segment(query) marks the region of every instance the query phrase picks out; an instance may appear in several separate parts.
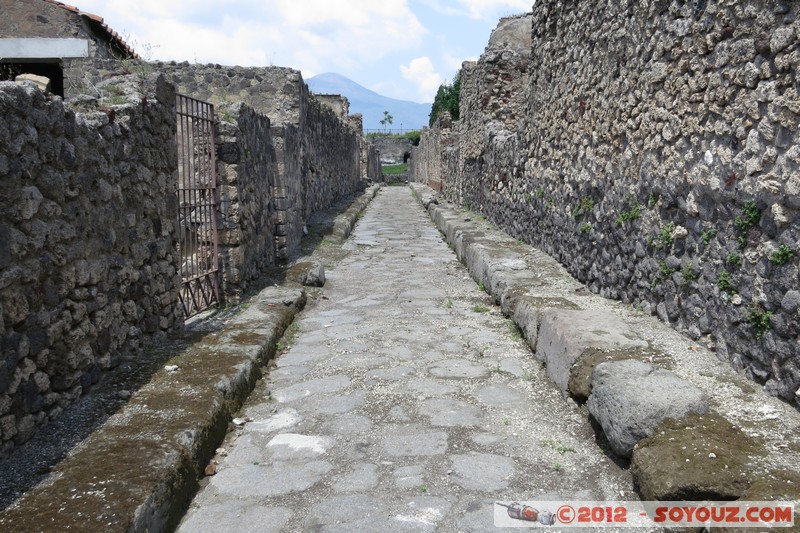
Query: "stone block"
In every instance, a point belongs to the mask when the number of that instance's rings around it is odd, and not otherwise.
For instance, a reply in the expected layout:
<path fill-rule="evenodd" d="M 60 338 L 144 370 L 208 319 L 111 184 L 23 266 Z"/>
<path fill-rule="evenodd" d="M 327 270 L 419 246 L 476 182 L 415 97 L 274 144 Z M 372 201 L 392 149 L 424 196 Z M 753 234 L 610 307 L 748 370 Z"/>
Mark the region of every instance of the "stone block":
<path fill-rule="evenodd" d="M 579 403 L 587 402 L 592 390 L 592 376 L 594 368 L 603 362 L 620 361 L 632 359 L 647 362 L 654 362 L 662 366 L 671 363 L 668 356 L 650 349 L 639 349 L 641 348 L 618 350 L 602 350 L 589 347 L 570 369 L 570 375 L 568 389 L 570 396 Z"/>
<path fill-rule="evenodd" d="M 631 328 L 616 316 L 591 310 L 577 310 L 550 309 L 543 311 L 536 346 L 537 356 L 546 362 L 548 374 L 565 396 L 569 387 L 570 368 L 588 348 L 608 350 L 633 349 L 637 348 L 644 349 L 648 346 Z"/>
<path fill-rule="evenodd" d="M 51 89 L 51 80 L 44 76 L 40 76 L 33 74 L 26 73 L 18 75 L 14 78 L 17 83 L 26 82 L 33 83 L 37 88 L 46 94 L 50 93 Z"/>
<path fill-rule="evenodd" d="M 303 261 L 295 264 L 288 268 L 286 272 L 286 279 L 307 286 L 322 287 L 325 283 L 326 279 L 323 265 L 316 261 Z"/>
<path fill-rule="evenodd" d="M 592 376 L 592 391 L 588 401 L 589 411 L 601 426 L 613 451 L 623 457 L 631 457 L 634 446 L 638 441 L 653 434 L 657 425 L 667 418 L 680 419 L 692 413 L 702 414 L 708 411 L 708 401 L 704 393 L 693 384 L 671 372 L 650 364 L 634 360 L 603 362 L 595 367 Z"/>
<path fill-rule="evenodd" d="M 703 414 L 691 414 L 681 419 L 666 419 L 655 428 L 652 435 L 640 441 L 634 448 L 631 467 L 634 482 L 643 499 L 666 501 L 727 500 L 741 498 L 747 494 L 755 478 L 756 463 L 765 452 L 761 444 L 748 436 L 740 429 L 715 412 Z M 767 499 L 772 499 L 778 495 L 774 493 L 763 495 Z"/>

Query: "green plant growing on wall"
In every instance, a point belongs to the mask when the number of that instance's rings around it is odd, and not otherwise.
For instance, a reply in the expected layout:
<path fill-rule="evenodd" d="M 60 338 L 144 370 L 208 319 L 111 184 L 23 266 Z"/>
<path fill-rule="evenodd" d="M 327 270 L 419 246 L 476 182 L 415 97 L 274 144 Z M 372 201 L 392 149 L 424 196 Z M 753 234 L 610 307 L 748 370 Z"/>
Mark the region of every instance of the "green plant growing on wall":
<path fill-rule="evenodd" d="M 671 248 L 673 241 L 672 234 L 675 228 L 674 224 L 670 223 L 662 227 L 658 234 L 650 239 L 651 246 L 658 250 Z"/>
<path fill-rule="evenodd" d="M 717 235 L 718 231 L 716 228 L 710 228 L 708 229 L 703 231 L 701 235 L 701 237 L 703 241 L 706 245 Z"/>
<path fill-rule="evenodd" d="M 620 213 L 617 217 L 615 221 L 617 226 L 622 226 L 625 222 L 629 222 L 634 220 L 640 217 L 641 211 L 641 205 L 637 202 L 632 205 L 629 209 Z"/>
<path fill-rule="evenodd" d="M 657 276 L 652 280 L 651 288 L 654 288 L 658 284 L 667 280 L 678 270 L 668 266 L 665 261 L 659 261 L 659 271 Z"/>
<path fill-rule="evenodd" d="M 730 296 L 737 294 L 736 288 L 731 278 L 731 274 L 727 270 L 723 270 L 718 277 L 717 284 L 719 289 Z"/>
<path fill-rule="evenodd" d="M 594 207 L 594 203 L 592 199 L 585 196 L 580 202 L 573 210 L 572 214 L 574 219 L 578 219 L 581 215 L 589 215 Z"/>
<path fill-rule="evenodd" d="M 757 206 L 755 202 L 751 200 L 745 203 L 742 215 L 735 218 L 734 222 L 737 232 L 737 238 L 740 249 L 744 249 L 747 245 L 747 234 L 749 230 L 759 224 L 761 216 L 761 211 Z"/>
<path fill-rule="evenodd" d="M 583 222 L 580 226 L 580 231 L 585 234 L 589 233 L 591 231 L 592 227 L 591 223 L 587 222 Z"/>
<path fill-rule="evenodd" d="M 748 309 L 748 314 L 746 319 L 753 329 L 756 339 L 759 339 L 771 328 L 770 323 L 770 319 L 772 312 L 766 310 L 756 303 L 751 303 Z"/>
<path fill-rule="evenodd" d="M 736 268 L 740 268 L 743 263 L 741 256 L 737 253 L 733 252 L 728 255 L 726 259 L 726 263 L 730 266 Z"/>
<path fill-rule="evenodd" d="M 657 204 L 658 200 L 658 195 L 651 191 L 648 198 L 648 207 L 652 208 L 653 207 Z"/>
<path fill-rule="evenodd" d="M 687 264 L 682 267 L 681 273 L 684 281 L 684 285 L 688 284 L 688 283 L 697 279 L 697 275 L 694 270 L 691 264 Z"/>
<path fill-rule="evenodd" d="M 544 197 L 545 192 L 543 188 L 538 188 L 536 191 L 536 197 L 540 199 Z"/>
<path fill-rule="evenodd" d="M 795 256 L 796 252 L 786 244 L 781 244 L 776 251 L 772 253 L 769 259 L 772 264 L 778 265 L 782 265 L 788 262 Z"/>

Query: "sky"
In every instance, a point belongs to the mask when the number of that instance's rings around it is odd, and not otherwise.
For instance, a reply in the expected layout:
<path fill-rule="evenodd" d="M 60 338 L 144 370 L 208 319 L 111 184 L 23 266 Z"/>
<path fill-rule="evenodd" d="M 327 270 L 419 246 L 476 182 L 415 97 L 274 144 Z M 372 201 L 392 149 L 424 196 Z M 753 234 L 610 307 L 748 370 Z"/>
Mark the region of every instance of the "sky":
<path fill-rule="evenodd" d="M 301 71 L 304 79 L 326 72 L 338 73 L 384 96 L 430 104 L 440 84 L 452 80 L 464 60 L 476 60 L 484 51 L 490 34 L 501 17 L 529 12 L 534 0 L 72 0 L 67 2 L 83 10 L 100 16 L 147 60 L 170 60 L 229 65 L 290 67 Z"/>

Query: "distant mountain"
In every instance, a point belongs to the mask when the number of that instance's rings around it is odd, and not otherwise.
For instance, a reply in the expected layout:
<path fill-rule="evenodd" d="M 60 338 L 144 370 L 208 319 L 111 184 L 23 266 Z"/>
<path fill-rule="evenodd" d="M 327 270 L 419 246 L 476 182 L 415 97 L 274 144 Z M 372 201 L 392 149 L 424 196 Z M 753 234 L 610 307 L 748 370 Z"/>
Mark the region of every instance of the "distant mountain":
<path fill-rule="evenodd" d="M 334 73 L 323 73 L 306 80 L 306 82 L 312 92 L 319 94 L 339 94 L 346 97 L 350 104 L 350 114 L 361 113 L 363 117 L 363 130 L 381 130 L 385 128 L 380 123 L 384 116 L 384 111 L 388 111 L 393 116 L 393 123 L 386 128 L 397 129 L 402 128 L 406 130 L 413 129 L 420 129 L 428 125 L 431 108 L 431 104 L 423 104 L 386 97 L 368 89 L 345 77 Z"/>

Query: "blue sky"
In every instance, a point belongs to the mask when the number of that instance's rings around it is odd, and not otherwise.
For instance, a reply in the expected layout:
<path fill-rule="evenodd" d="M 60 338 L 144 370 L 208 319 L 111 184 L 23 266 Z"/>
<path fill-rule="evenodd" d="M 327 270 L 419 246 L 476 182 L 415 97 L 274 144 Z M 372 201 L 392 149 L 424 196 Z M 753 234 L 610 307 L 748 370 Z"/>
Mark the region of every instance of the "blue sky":
<path fill-rule="evenodd" d="M 463 61 L 476 58 L 482 54 L 491 32 L 501 17 L 529 12 L 534 0 L 72 0 L 79 9 L 102 16 L 110 27 L 125 37 L 144 58 L 155 60 L 170 60 L 250 66 L 280 66 L 298 69 L 306 79 L 324 72 L 339 73 L 364 86 L 388 97 L 419 102 L 431 102 L 439 84 L 452 79 Z"/>

